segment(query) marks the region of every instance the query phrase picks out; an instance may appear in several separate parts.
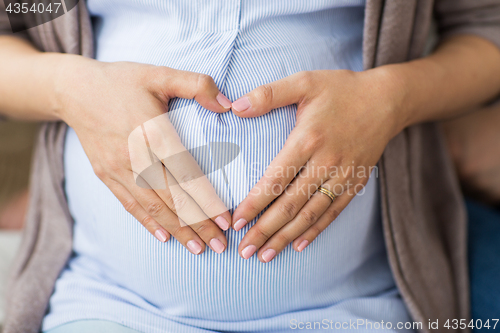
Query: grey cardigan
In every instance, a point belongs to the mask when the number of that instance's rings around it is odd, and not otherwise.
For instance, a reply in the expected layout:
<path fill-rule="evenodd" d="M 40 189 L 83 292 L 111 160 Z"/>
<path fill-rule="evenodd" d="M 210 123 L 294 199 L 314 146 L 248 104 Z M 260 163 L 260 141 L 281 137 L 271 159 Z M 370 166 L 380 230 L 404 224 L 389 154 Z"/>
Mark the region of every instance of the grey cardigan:
<path fill-rule="evenodd" d="M 393 139 L 388 145 L 379 163 L 383 228 L 390 264 L 398 287 L 414 321 L 422 321 L 425 333 L 430 331 L 427 327 L 428 320 L 444 322 L 448 319 L 469 319 L 469 295 L 466 242 L 466 216 L 458 183 L 438 126 L 430 123 L 408 128 Z M 63 145 L 67 126 L 62 122 L 43 124 L 39 133 L 31 178 L 31 196 L 22 246 L 15 265 L 10 288 L 4 333 L 33 333 L 39 331 L 56 280 L 72 252 L 72 221 L 64 194 Z M 440 37 L 463 33 L 481 36 L 500 46 L 500 0 L 367 0 L 366 7 L 363 49 L 363 60 L 365 69 L 386 64 L 406 61 L 423 56 L 433 14 L 435 16 Z M 93 42 L 92 29 L 85 1 L 80 1 L 76 7 L 57 19 L 15 35 L 28 39 L 42 51 L 63 52 L 93 57 Z M 0 34 L 12 34 L 3 6 L 0 0 Z"/>

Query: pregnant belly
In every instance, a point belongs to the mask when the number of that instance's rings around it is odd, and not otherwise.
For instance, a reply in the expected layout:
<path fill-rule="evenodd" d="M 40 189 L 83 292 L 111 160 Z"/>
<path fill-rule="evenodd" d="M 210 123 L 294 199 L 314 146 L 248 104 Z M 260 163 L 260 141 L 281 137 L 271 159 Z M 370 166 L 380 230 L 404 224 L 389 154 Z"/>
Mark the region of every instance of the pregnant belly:
<path fill-rule="evenodd" d="M 239 232 L 227 230 L 228 248 L 223 254 L 217 254 L 208 249 L 199 256 L 193 255 L 174 239 L 164 244 L 160 243 L 128 213 L 110 191 L 95 175 L 74 131 L 70 130 L 67 135 L 65 153 L 66 191 L 71 212 L 75 220 L 74 235 L 75 258 L 72 262 L 73 268 L 105 283 L 111 283 L 139 296 L 168 315 L 219 320 L 243 320 L 266 317 L 306 308 L 325 306 L 348 298 L 371 294 L 389 287 L 392 280 L 386 278 L 388 273 L 378 217 L 377 182 L 371 179 L 364 194 L 355 198 L 345 211 L 302 253 L 296 253 L 289 245 L 272 263 L 262 264 L 255 256 L 246 261 L 237 254 L 238 244 L 253 222 Z M 208 176 L 216 190 L 228 207 L 236 207 L 262 175 L 265 169 L 282 147 L 295 122 L 295 110 L 291 107 L 281 109 L 266 116 L 253 119 L 241 119 L 230 113 L 219 115 L 203 109 L 193 101 L 177 100 L 172 103 L 170 118 L 187 149 L 205 142 L 232 142 L 241 148 L 238 158 L 225 168 L 227 184 L 220 170 Z M 353 278 L 357 288 L 352 288 Z"/>

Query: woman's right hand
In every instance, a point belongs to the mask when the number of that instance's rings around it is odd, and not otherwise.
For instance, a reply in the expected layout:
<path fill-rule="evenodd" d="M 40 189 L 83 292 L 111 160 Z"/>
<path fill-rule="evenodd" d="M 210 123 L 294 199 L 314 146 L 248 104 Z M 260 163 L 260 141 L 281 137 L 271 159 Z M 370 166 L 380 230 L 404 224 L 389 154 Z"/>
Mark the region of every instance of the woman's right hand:
<path fill-rule="evenodd" d="M 126 62 L 106 63 L 77 56 L 65 55 L 55 79 L 55 97 L 59 117 L 75 130 L 96 174 L 122 203 L 125 209 L 161 241 L 167 241 L 171 234 L 193 254 L 203 253 L 206 244 L 219 254 L 225 250 L 228 242 L 220 229 L 227 230 L 232 217 L 206 177 L 193 177 L 192 172 L 201 171 L 190 154 L 183 154 L 182 166 L 164 169 L 165 180 L 173 176 L 180 185 L 160 187 L 155 186 L 147 179 L 143 179 L 151 185 L 149 189 L 137 185 L 136 179 L 146 166 L 151 151 L 160 160 L 186 150 L 182 145 L 178 136 L 165 114 L 170 99 L 176 97 L 194 99 L 204 107 L 212 111 L 221 112 L 228 111 L 232 103 L 220 93 L 212 78 L 206 75 L 163 67 Z"/>

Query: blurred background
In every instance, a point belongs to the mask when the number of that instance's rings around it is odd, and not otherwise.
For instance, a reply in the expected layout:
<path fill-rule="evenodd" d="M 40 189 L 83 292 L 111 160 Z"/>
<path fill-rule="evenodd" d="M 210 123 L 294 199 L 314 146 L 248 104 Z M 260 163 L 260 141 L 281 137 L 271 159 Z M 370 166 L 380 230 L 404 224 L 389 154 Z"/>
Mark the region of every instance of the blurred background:
<path fill-rule="evenodd" d="M 31 157 L 37 128 L 37 124 L 8 121 L 0 121 L 0 331 L 4 316 L 4 301 L 6 282 L 13 259 L 20 243 L 21 233 L 25 215 L 29 193 L 28 188 L 30 165 L 31 167 Z"/>

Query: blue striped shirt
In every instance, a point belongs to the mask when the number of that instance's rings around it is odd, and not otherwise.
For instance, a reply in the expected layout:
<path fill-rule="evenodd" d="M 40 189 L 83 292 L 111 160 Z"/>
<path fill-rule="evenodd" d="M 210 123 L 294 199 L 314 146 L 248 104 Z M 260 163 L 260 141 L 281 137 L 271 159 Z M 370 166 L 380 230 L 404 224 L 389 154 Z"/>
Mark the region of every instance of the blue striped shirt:
<path fill-rule="evenodd" d="M 397 322 L 409 321 L 409 316 L 396 288 L 388 263 L 380 222 L 378 181 L 372 176 L 363 195 L 358 195 L 333 223 L 303 253 L 297 253 L 289 246 L 270 263 L 263 264 L 254 256 L 248 260 L 241 259 L 237 252 L 238 243 L 255 220 L 239 232 L 227 230 L 228 248 L 221 256 L 208 249 L 199 256 L 193 255 L 174 239 L 164 244 L 159 242 L 127 212 L 109 190 L 95 175 L 74 131 L 67 133 L 65 151 L 66 193 L 74 221 L 74 255 L 58 280 L 43 326 L 45 330 L 76 320 L 101 318 L 144 332 L 285 332 L 314 321 L 333 326 L 359 320 L 393 322 L 395 332 Z M 188 1 L 184 0 L 88 0 L 88 6 L 95 19 L 97 59 L 101 61 L 133 61 L 204 73 L 213 77 L 220 90 L 232 101 L 260 85 L 274 81 L 303 70 L 330 69 L 362 70 L 362 38 L 364 11 L 364 0 L 211 0 Z M 241 119 L 230 112 L 220 114 L 212 113 L 191 100 L 175 99 L 171 102 L 169 117 L 187 149 L 211 142 L 231 142 L 242 148 L 237 159 L 225 167 L 228 184 L 220 171 L 207 175 L 227 207 L 236 207 L 245 197 L 283 146 L 295 123 L 296 106 L 284 107 L 257 118 Z M 363 325 L 359 331 L 372 331 Z M 195 155 L 201 165 L 204 159 Z"/>

